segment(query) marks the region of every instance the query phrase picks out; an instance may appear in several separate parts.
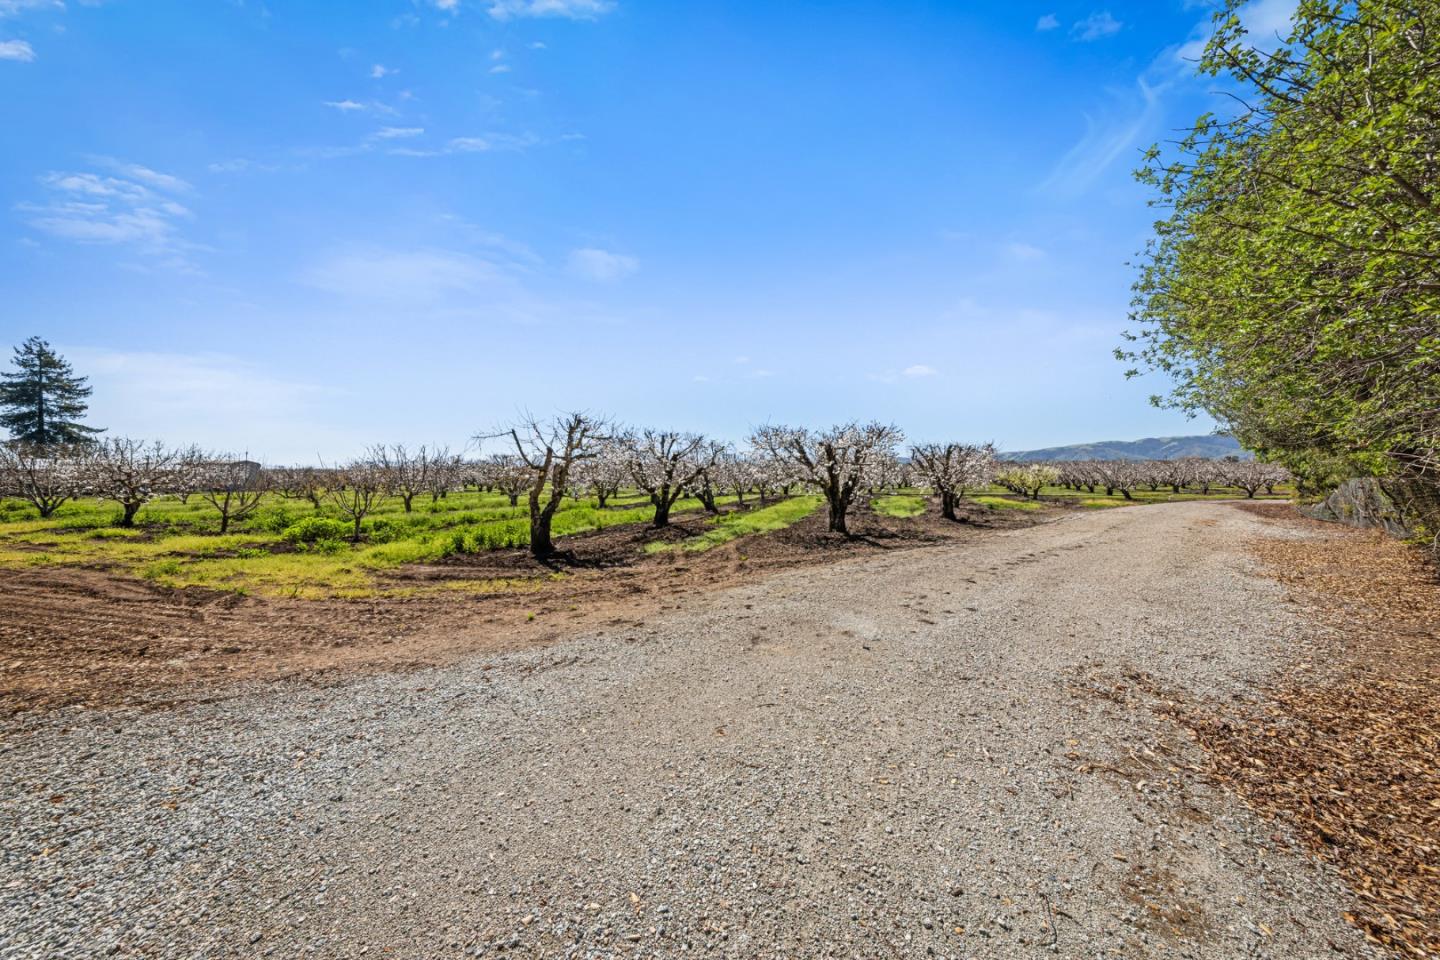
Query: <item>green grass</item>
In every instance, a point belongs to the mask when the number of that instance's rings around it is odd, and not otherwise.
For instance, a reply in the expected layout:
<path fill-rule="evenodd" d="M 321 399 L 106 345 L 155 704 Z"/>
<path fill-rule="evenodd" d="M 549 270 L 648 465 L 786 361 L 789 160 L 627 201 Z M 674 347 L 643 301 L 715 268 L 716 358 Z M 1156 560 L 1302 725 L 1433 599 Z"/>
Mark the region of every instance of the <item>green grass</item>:
<path fill-rule="evenodd" d="M 797 496 L 769 506 L 749 511 L 726 514 L 711 520 L 712 527 L 703 533 L 676 543 L 653 542 L 645 546 L 646 553 L 677 551 L 703 552 L 743 536 L 770 533 L 783 529 L 811 515 L 824 500 L 818 496 Z"/>
<path fill-rule="evenodd" d="M 900 518 L 907 518 L 923 514 L 928 506 L 925 496 L 900 494 L 896 495 L 876 497 L 871 500 L 871 507 L 878 513 L 884 516 Z"/>
<path fill-rule="evenodd" d="M 975 503 L 990 509 L 1007 509 L 1028 511 L 1042 510 L 1045 505 L 1038 501 L 1015 499 L 999 495 L 981 495 L 968 498 Z"/>
<path fill-rule="evenodd" d="M 40 520 L 32 508 L 14 501 L 0 502 L 0 566 L 74 565 L 103 569 L 144 578 L 171 587 L 195 586 L 280 597 L 356 597 L 456 590 L 482 593 L 526 588 L 521 581 L 460 578 L 442 587 L 391 588 L 383 583 L 384 574 L 404 565 L 435 562 L 455 554 L 529 545 L 528 507 L 511 507 L 504 495 L 470 491 L 452 494 L 438 502 L 417 499 L 409 515 L 398 498 L 386 499 L 362 524 L 364 539 L 357 544 L 336 540 L 292 546 L 281 533 L 298 520 L 312 515 L 344 520 L 329 503 L 317 511 L 307 502 L 269 496 L 261 509 L 220 536 L 216 512 L 194 496 L 188 504 L 162 497 L 142 507 L 134 529 L 114 527 L 120 511 L 114 505 L 90 500 L 67 503 L 51 518 Z M 611 499 L 605 510 L 589 499 L 563 501 L 554 518 L 551 532 L 559 538 L 617 526 L 651 522 L 653 509 L 645 498 L 633 493 Z M 699 501 L 684 498 L 672 508 L 677 514 L 701 509 Z"/>

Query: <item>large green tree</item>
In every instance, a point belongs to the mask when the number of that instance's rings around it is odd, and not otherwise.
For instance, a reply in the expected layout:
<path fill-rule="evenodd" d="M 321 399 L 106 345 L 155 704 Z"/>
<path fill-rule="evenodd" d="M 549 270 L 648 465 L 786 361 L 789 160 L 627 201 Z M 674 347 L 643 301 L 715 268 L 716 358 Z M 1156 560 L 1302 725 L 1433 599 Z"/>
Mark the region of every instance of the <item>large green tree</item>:
<path fill-rule="evenodd" d="M 1138 177 L 1158 190 L 1157 204 L 1169 211 L 1147 248 L 1135 291 L 1133 344 L 1118 355 L 1170 375 L 1177 387 L 1157 402 L 1210 411 L 1248 447 L 1284 462 L 1305 479 L 1364 474 L 1404 478 L 1440 490 L 1440 0 L 1299 0 L 1290 36 L 1275 48 L 1274 38 L 1247 38 L 1238 0 L 1228 0 L 1202 58 L 1201 71 L 1216 77 L 1229 105 L 1223 115 L 1206 114 L 1179 143 L 1151 150 Z"/>
<path fill-rule="evenodd" d="M 9 431 L 12 440 L 36 445 L 87 443 L 102 431 L 78 422 L 87 410 L 86 400 L 92 392 L 84 377 L 75 375 L 70 365 L 40 337 L 31 337 L 14 350 L 13 371 L 0 371 L 0 423 Z"/>

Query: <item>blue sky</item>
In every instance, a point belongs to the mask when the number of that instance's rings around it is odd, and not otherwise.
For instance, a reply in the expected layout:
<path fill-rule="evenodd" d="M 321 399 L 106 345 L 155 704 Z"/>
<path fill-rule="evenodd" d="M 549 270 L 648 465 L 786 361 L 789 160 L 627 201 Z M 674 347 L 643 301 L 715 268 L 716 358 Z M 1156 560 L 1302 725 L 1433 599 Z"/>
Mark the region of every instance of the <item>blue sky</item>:
<path fill-rule="evenodd" d="M 762 421 L 824 423 L 857 417 L 895 420 L 914 439 L 994 440 L 1007 448 L 1210 430 L 1146 402 L 1163 384 L 1149 377 L 1129 384 L 1111 354 L 1126 323 L 1131 267 L 1154 215 L 1130 173 L 1142 148 L 1221 104 L 1185 61 L 1205 35 L 1210 10 L 1193 0 L 1112 2 L 657 2 L 653 0 L 412 0 L 298 3 L 210 0 L 0 0 L 0 245 L 0 332 L 7 343 L 38 333 L 60 347 L 95 386 L 91 420 L 118 433 L 198 443 L 276 461 L 344 457 L 375 441 L 462 443 L 519 411 L 583 407 L 644 425 L 693 429 L 736 440 Z M 1290 0 L 1257 0 L 1248 13 L 1258 34 L 1283 26 Z"/>

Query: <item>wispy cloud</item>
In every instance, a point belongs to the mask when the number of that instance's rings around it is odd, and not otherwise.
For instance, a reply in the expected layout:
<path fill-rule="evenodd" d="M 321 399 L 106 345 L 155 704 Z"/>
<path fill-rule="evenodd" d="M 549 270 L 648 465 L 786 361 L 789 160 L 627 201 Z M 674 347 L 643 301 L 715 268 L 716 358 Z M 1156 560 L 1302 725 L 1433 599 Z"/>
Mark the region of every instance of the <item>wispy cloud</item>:
<path fill-rule="evenodd" d="M 379 129 L 372 135 L 377 139 L 383 140 L 406 139 L 423 135 L 425 131 L 423 127 L 397 127 L 387 126 Z"/>
<path fill-rule="evenodd" d="M 503 74 L 511 72 L 512 68 L 509 64 L 500 63 L 491 67 L 488 72 L 491 74 Z"/>
<path fill-rule="evenodd" d="M 189 193 L 193 191 L 192 185 L 179 177 L 157 171 L 142 165 L 121 161 L 107 157 L 95 157 L 94 161 L 115 171 L 124 176 L 165 192 L 174 193 Z"/>
<path fill-rule="evenodd" d="M 1138 160 L 1138 148 L 1158 135 L 1163 108 L 1162 101 L 1172 90 L 1196 83 L 1194 65 L 1213 29 L 1209 19 L 1195 25 L 1188 39 L 1165 48 L 1138 74 L 1133 87 L 1109 90 L 1105 105 L 1084 115 L 1085 133 L 1058 161 L 1038 189 L 1073 196 L 1084 192 L 1126 154 Z M 1236 11 L 1253 45 L 1261 49 L 1272 49 L 1290 31 L 1297 0 L 1253 0 Z M 1106 13 L 1096 14 L 1076 24 L 1077 39 L 1092 39 L 1084 35 L 1095 24 L 1113 33 L 1122 26 Z"/>
<path fill-rule="evenodd" d="M 639 268 L 639 261 L 634 257 L 597 248 L 581 248 L 571 252 L 569 259 L 569 268 L 572 273 L 583 278 L 599 282 L 616 282 L 635 273 Z"/>
<path fill-rule="evenodd" d="M 39 179 L 47 194 L 42 201 L 20 203 L 17 208 L 32 228 L 51 236 L 79 243 L 124 245 L 159 258 L 167 267 L 190 268 L 183 254 L 197 248 L 182 238 L 179 226 L 193 215 L 175 196 L 193 192 L 190 184 L 180 178 L 139 165 L 97 157 L 96 164 L 113 171 L 115 175 L 91 171 L 51 172 Z"/>
<path fill-rule="evenodd" d="M 1253 0 L 1236 11 L 1250 46 L 1263 51 L 1273 51 L 1290 35 L 1298 0 Z M 1174 60 L 1179 71 L 1189 72 L 1200 58 L 1213 31 L 1213 25 L 1209 20 L 1196 25 L 1189 40 L 1174 49 Z"/>
<path fill-rule="evenodd" d="M 533 286 L 554 276 L 520 244 L 478 232 L 468 238 L 474 247 L 352 248 L 327 254 L 300 272 L 296 279 L 303 285 L 343 300 L 348 314 L 387 317 L 399 315 L 467 326 L 505 321 L 520 324 L 574 322 L 580 318 L 596 318 L 598 308 L 593 303 L 552 295 Z"/>
<path fill-rule="evenodd" d="M 60 0 L 0 0 L 0 18 L 17 16 L 27 11 L 45 9 L 64 10 L 64 3 Z"/>
<path fill-rule="evenodd" d="M 317 453 L 326 454 L 357 448 L 365 440 L 334 429 L 334 416 L 322 408 L 343 393 L 338 390 L 276 376 L 240 357 L 216 353 L 193 354 L 118 350 L 98 347 L 66 346 L 65 355 L 83 367 L 96 389 L 95 414 L 118 435 L 161 437 L 180 443 L 196 442 L 206 447 L 271 462 L 312 462 Z"/>
<path fill-rule="evenodd" d="M 495 151 L 518 151 L 540 143 L 540 138 L 533 134 L 488 133 L 481 136 L 469 136 L 452 138 L 441 147 L 429 149 L 417 148 L 398 148 L 392 152 L 401 155 L 423 157 L 451 154 L 484 153 Z"/>
<path fill-rule="evenodd" d="M 433 305 L 457 293 L 470 293 L 507 284 L 509 279 L 503 266 L 491 260 L 464 253 L 444 250 L 418 250 L 410 251 L 372 250 L 337 254 L 309 268 L 300 277 L 305 284 L 344 297 L 391 302 L 396 301 L 422 305 Z"/>
<path fill-rule="evenodd" d="M 234 158 L 226 160 L 213 162 L 207 165 L 208 172 L 219 174 L 231 174 L 251 172 L 258 172 L 263 173 L 274 172 L 280 169 L 278 165 L 260 162 L 245 158 Z"/>
<path fill-rule="evenodd" d="M 1164 88 L 1152 86 L 1144 77 L 1139 77 L 1132 89 L 1111 92 L 1111 102 L 1100 115 L 1085 114 L 1085 134 L 1058 161 L 1038 189 L 1068 195 L 1079 195 L 1095 183 L 1118 159 L 1137 148 L 1143 136 L 1154 130 L 1161 111 L 1160 94 Z"/>
<path fill-rule="evenodd" d="M 1035 27 L 1036 31 L 1045 32 L 1059 28 L 1060 22 L 1058 18 L 1054 13 L 1042 15 L 1037 21 Z"/>
<path fill-rule="evenodd" d="M 388 76 L 398 73 L 398 69 L 388 67 L 378 63 L 371 66 L 370 75 L 373 79 L 382 79 Z"/>
<path fill-rule="evenodd" d="M 33 62 L 36 58 L 35 52 L 29 43 L 23 40 L 12 40 L 0 41 L 0 60 L 20 62 Z"/>
<path fill-rule="evenodd" d="M 1071 29 L 1071 36 L 1075 39 L 1082 42 L 1088 42 L 1112 35 L 1120 31 L 1123 26 L 1122 22 L 1115 19 L 1109 11 L 1100 11 L 1091 14 L 1087 17 L 1075 23 Z"/>
<path fill-rule="evenodd" d="M 898 382 L 902 379 L 921 379 L 937 376 L 939 372 L 936 368 L 925 364 L 913 364 L 898 371 L 890 369 L 884 371 L 867 373 L 865 378 L 872 382 L 889 384 Z"/>
<path fill-rule="evenodd" d="M 1005 245 L 1005 252 L 1011 257 L 1018 260 L 1036 260 L 1044 257 L 1046 253 L 1044 249 L 1022 241 L 1011 241 Z"/>
<path fill-rule="evenodd" d="M 335 101 L 325 101 L 324 106 L 330 107 L 343 113 L 365 111 L 367 108 L 365 104 L 349 99 Z"/>
<path fill-rule="evenodd" d="M 506 20 L 518 18 L 564 18 L 580 20 L 592 20 L 612 11 L 616 5 L 612 0 L 490 0 L 487 13 L 496 20 Z"/>

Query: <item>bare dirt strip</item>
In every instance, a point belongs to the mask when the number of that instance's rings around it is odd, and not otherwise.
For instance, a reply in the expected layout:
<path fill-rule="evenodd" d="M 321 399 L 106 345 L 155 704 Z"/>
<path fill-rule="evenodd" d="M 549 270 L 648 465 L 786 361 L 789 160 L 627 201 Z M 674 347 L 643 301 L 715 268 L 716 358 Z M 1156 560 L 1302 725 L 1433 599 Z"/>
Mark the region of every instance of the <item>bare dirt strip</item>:
<path fill-rule="evenodd" d="M 64 704 L 172 703 L 227 695 L 236 682 L 300 676 L 317 679 L 451 662 L 458 657 L 543 646 L 588 628 L 634 626 L 692 593 L 755 581 L 777 570 L 820 565 L 851 557 L 969 539 L 1054 518 L 1060 511 L 987 510 L 971 505 L 961 524 L 941 520 L 935 512 L 909 519 L 883 518 L 857 508 L 851 524 L 857 537 L 847 539 L 826 533 L 824 516 L 816 514 L 778 533 L 743 539 L 703 553 L 644 553 L 643 546 L 657 539 L 679 541 L 707 530 L 704 514 L 679 515 L 665 532 L 635 524 L 563 539 L 561 554 L 543 565 L 523 550 L 500 550 L 453 558 L 443 564 L 406 566 L 390 573 L 386 586 L 434 591 L 429 596 L 353 601 L 278 600 L 196 588 L 173 590 L 101 569 L 65 566 L 0 567 L 0 715 L 48 709 Z M 476 579 L 514 583 L 514 588 L 487 595 L 444 592 L 444 585 Z"/>

